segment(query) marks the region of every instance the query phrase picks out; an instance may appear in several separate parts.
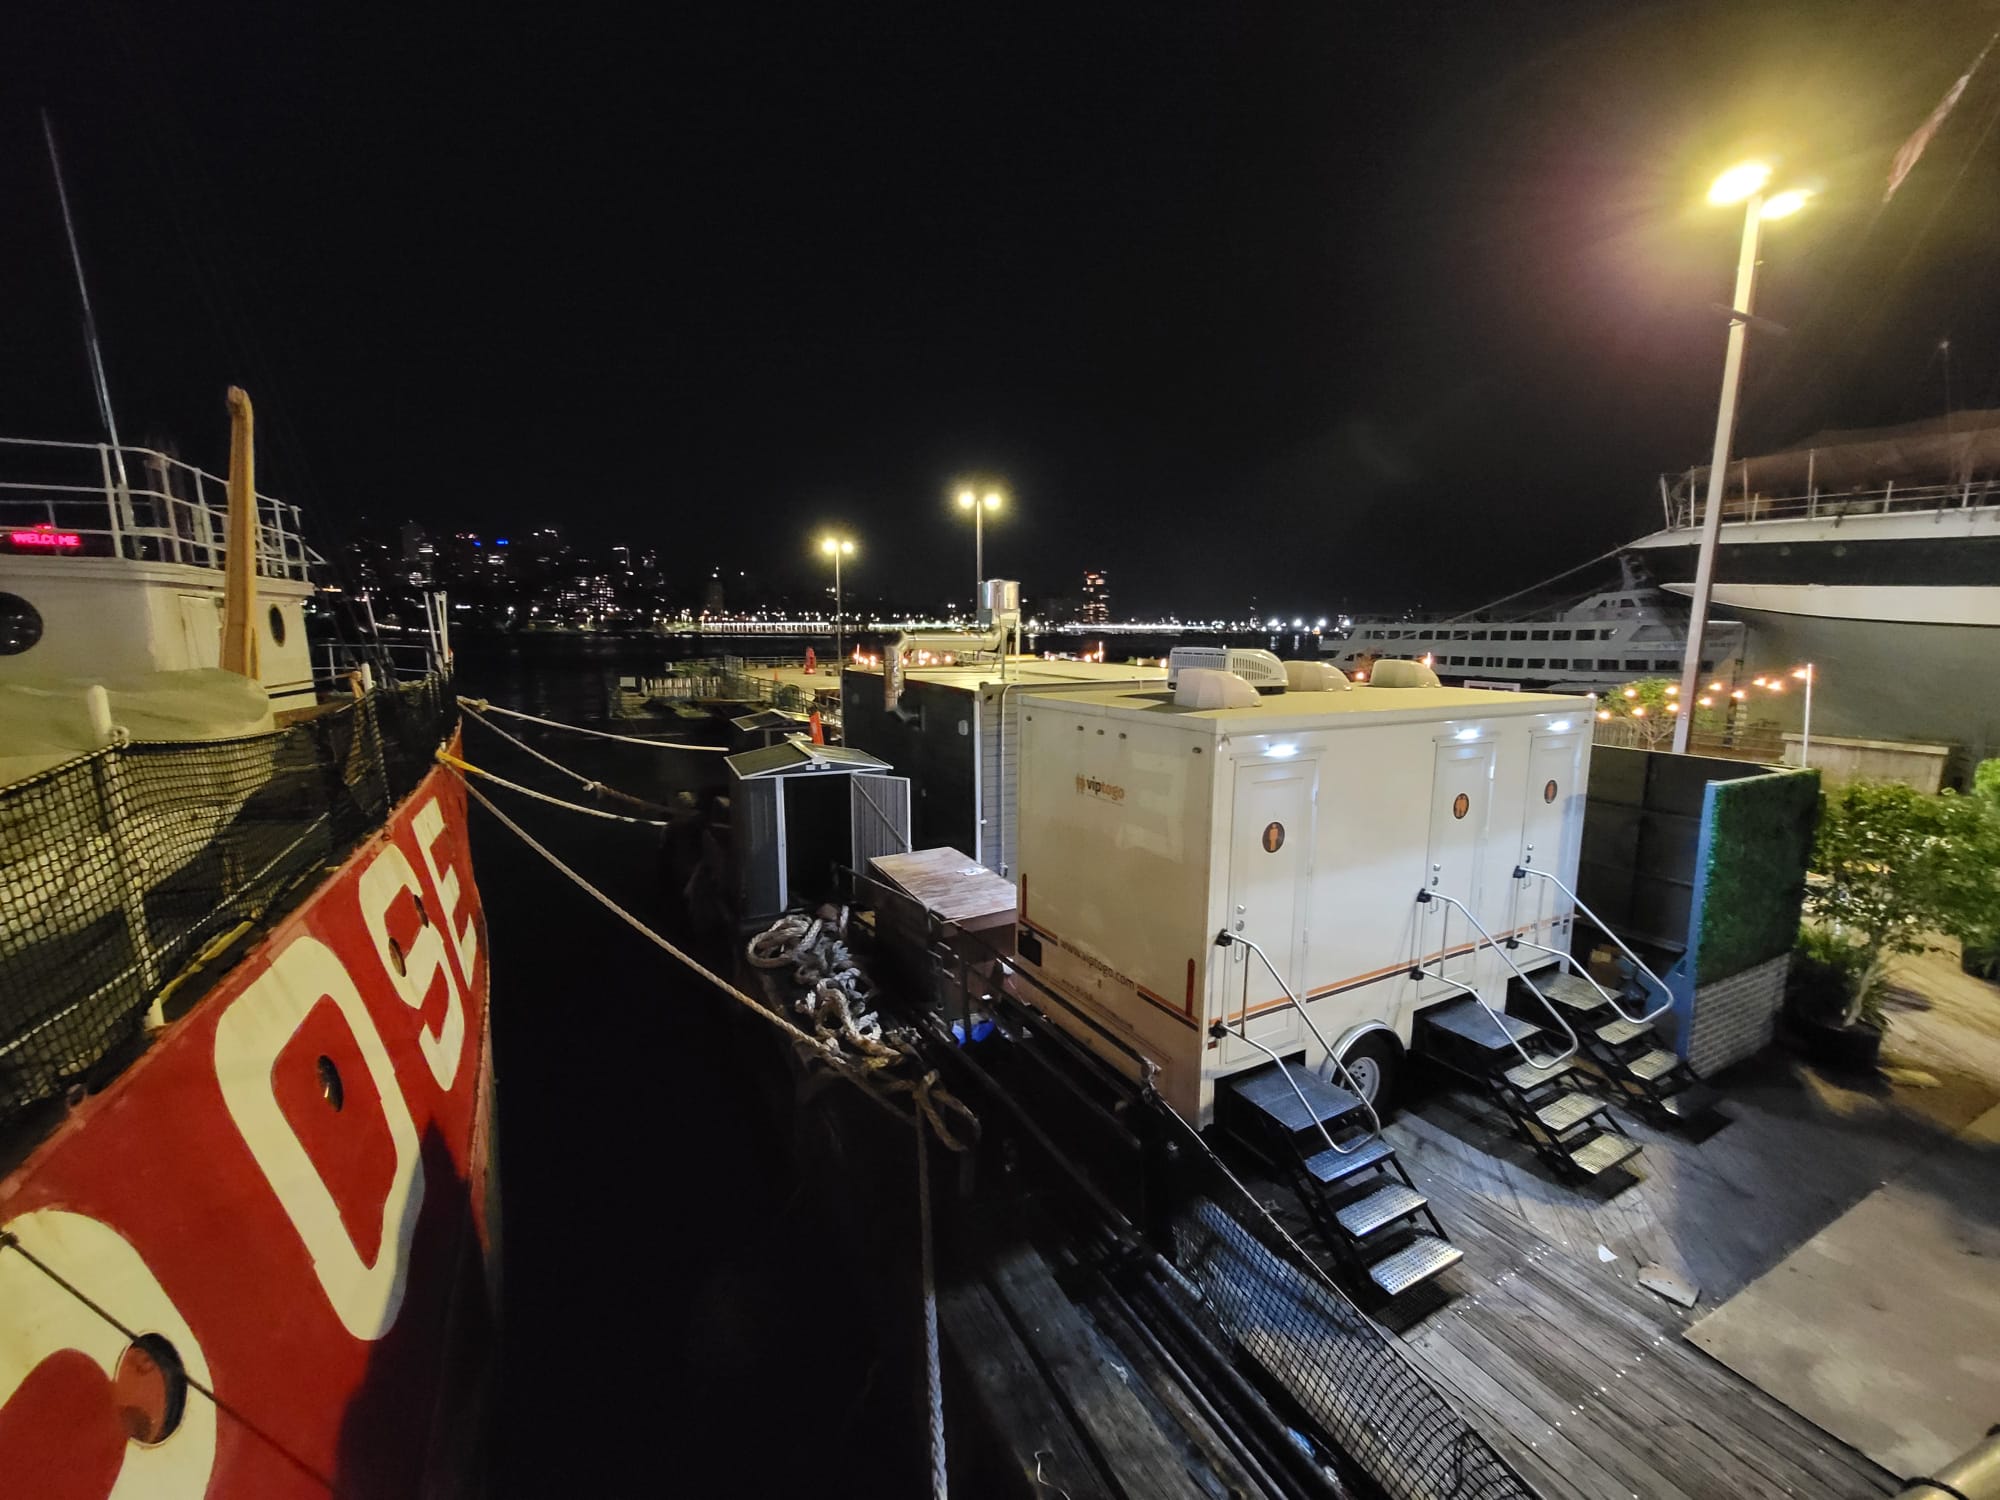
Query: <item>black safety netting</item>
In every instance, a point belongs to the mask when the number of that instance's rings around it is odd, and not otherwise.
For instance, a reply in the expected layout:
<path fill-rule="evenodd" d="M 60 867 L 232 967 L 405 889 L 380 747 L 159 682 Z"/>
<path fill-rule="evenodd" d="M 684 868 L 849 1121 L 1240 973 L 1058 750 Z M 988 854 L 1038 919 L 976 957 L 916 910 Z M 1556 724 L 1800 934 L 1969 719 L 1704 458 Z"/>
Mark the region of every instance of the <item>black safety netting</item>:
<path fill-rule="evenodd" d="M 1369 1317 L 1333 1283 L 1271 1214 L 1206 1147 L 1196 1143 L 1179 1157 L 1169 1259 L 1194 1290 L 1211 1335 L 1237 1348 L 1264 1388 L 1318 1429 L 1391 1500 L 1535 1500 L 1538 1491 L 1501 1458 L 1451 1401 Z"/>
<path fill-rule="evenodd" d="M 140 1033 L 151 1004 L 216 941 L 283 910 L 317 874 L 357 845 L 423 777 L 457 718 L 450 682 L 436 678 L 384 688 L 263 735 L 221 741 L 127 744 L 66 763 L 0 790 L 0 1126 L 116 1064 Z"/>

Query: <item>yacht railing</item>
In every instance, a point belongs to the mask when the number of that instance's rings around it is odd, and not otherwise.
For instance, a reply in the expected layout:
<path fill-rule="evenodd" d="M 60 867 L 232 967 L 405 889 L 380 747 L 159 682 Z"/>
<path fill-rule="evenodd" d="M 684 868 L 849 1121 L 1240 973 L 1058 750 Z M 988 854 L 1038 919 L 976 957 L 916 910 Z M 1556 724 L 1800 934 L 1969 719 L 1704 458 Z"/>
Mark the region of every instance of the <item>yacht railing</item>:
<path fill-rule="evenodd" d="M 223 565 L 227 533 L 227 481 L 156 450 L 96 444 L 0 438 L 0 554 L 114 557 L 140 562 L 169 563 L 219 570 Z M 310 568 L 320 560 L 304 542 L 299 508 L 260 494 L 257 498 L 258 573 L 264 577 L 309 582 Z"/>
<path fill-rule="evenodd" d="M 1751 491 L 1747 481 L 1722 500 L 1723 523 L 1746 523 L 1792 519 L 1838 520 L 1848 517 L 1890 514 L 1939 513 L 1990 508 L 2000 504 L 2000 480 L 1990 478 L 1949 483 L 1899 486 L 1891 482 L 1879 488 L 1833 491 L 1811 486 L 1803 493 L 1763 494 Z M 1692 493 L 1693 476 L 1683 476 L 1683 488 L 1665 495 L 1669 530 L 1700 527 L 1706 514 L 1706 495 Z"/>

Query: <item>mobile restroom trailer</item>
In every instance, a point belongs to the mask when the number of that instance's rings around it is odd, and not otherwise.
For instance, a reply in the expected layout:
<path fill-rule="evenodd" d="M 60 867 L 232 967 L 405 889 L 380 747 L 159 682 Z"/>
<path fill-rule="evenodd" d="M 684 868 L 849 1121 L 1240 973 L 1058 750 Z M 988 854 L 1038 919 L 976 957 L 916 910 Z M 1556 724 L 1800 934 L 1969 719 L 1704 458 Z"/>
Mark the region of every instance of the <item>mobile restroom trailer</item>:
<path fill-rule="evenodd" d="M 1336 1055 L 1372 1059 L 1381 1078 L 1399 1065 L 1420 1010 L 1473 992 L 1502 1009 L 1512 974 L 1548 966 L 1567 945 L 1572 906 L 1554 886 L 1514 876 L 1523 861 L 1575 888 L 1594 700 L 1425 686 L 1354 686 L 1341 690 L 1274 693 L 1237 707 L 1191 708 L 1164 691 L 1118 689 L 1020 696 L 1019 953 L 1026 966 L 1158 1068 L 1157 1086 L 1165 1100 L 1198 1127 L 1210 1123 L 1217 1079 L 1284 1055 L 1319 1067 L 1326 1058 L 1285 988 L 1308 1006 L 1313 1024 Z M 1130 1059 L 1086 1026 L 1058 1015 L 1113 1065 L 1131 1071 Z M 1245 945 L 1216 946 L 1223 931 L 1253 940 L 1284 984 Z"/>
<path fill-rule="evenodd" d="M 887 759 L 912 780 L 912 835 L 915 848 L 950 847 L 968 852 L 985 867 L 1012 880 L 1016 871 L 1016 795 L 1021 699 L 1025 694 L 1160 686 L 1166 678 L 1162 668 L 1016 656 L 1006 660 L 936 666 L 907 666 L 896 705 L 886 704 L 882 667 L 847 664 L 842 676 L 844 743 Z"/>

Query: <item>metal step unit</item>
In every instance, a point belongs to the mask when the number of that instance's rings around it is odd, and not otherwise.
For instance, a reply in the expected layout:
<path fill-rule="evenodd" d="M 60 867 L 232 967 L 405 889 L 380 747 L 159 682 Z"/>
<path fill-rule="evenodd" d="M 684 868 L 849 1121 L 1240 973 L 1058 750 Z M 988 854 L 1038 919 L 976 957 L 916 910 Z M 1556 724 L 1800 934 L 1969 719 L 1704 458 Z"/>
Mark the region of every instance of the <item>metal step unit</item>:
<path fill-rule="evenodd" d="M 1644 1110 L 1662 1123 L 1692 1123 L 1711 1114 L 1720 1097 L 1704 1085 L 1677 1053 L 1666 1047 L 1649 1022 L 1613 1015 L 1610 1006 L 1574 1011 L 1582 1024 L 1574 1024 L 1585 1055 L 1619 1100 Z M 1553 996 L 1570 997 L 1558 1003 L 1580 1000 L 1584 991 L 1603 1001 L 1580 975 L 1564 975 L 1543 988 Z M 1647 997 L 1630 986 L 1619 998 L 1625 1007 L 1636 1010 L 1647 1004 Z"/>
<path fill-rule="evenodd" d="M 1420 1013 L 1415 1034 L 1415 1049 L 1474 1084 L 1505 1113 L 1517 1134 L 1560 1175 L 1578 1181 L 1593 1179 L 1635 1157 L 1641 1148 L 1625 1134 L 1604 1100 L 1576 1086 L 1587 1076 L 1575 1057 L 1558 1061 L 1564 1042 L 1518 1015 L 1496 1012 L 1470 994 Z M 1582 1035 L 1590 1009 L 1573 987 L 1570 1025 Z M 1602 997 L 1589 990 L 1589 998 L 1602 1005 Z"/>
<path fill-rule="evenodd" d="M 1373 1129 L 1371 1116 L 1359 1098 L 1293 1062 L 1281 1061 L 1225 1079 L 1218 1085 L 1217 1120 L 1224 1132 L 1284 1173 L 1317 1232 L 1356 1288 L 1393 1298 L 1432 1279 L 1462 1258 L 1462 1252 L 1450 1243 L 1424 1195 L 1415 1188 L 1391 1144 Z"/>

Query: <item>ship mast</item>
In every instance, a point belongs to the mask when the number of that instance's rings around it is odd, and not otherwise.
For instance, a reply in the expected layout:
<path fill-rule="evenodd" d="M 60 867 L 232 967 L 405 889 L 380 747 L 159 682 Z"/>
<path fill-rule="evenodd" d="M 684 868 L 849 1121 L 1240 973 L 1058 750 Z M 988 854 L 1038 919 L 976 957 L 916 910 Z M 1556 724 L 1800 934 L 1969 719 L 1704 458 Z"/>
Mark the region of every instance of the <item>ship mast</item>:
<path fill-rule="evenodd" d="M 230 386 L 227 395 L 231 426 L 224 590 L 224 603 L 220 663 L 223 669 L 254 679 L 259 678 L 258 644 L 252 619 L 255 597 L 257 522 L 254 471 L 254 426 L 251 399 L 241 388 Z"/>
<path fill-rule="evenodd" d="M 41 119 L 82 311 L 84 333 L 94 392 L 107 433 L 122 495 L 129 492 L 122 449 L 115 420 L 90 297 L 52 124 L 47 111 L 42 110 Z"/>

